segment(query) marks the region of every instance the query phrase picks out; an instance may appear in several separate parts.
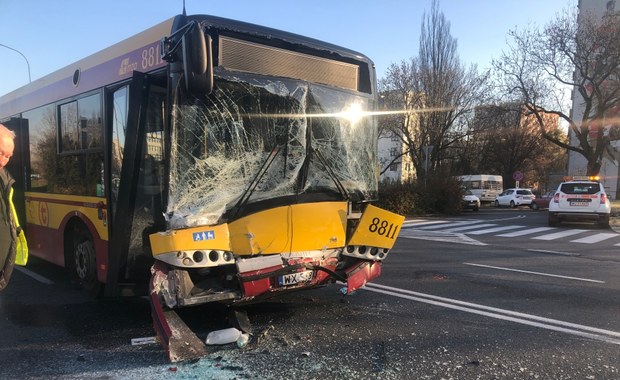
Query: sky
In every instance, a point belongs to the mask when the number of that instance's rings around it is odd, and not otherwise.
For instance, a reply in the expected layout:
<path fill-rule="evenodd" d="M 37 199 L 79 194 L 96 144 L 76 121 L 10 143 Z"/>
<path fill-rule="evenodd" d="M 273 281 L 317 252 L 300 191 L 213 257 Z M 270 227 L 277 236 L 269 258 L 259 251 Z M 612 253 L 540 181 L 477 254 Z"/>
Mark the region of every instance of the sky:
<path fill-rule="evenodd" d="M 0 45 L 0 96 L 27 84 L 30 77 L 33 81 L 182 12 L 184 0 L 0 0 L 0 44 L 17 50 L 27 58 L 12 50 Z M 375 62 L 378 79 L 384 77 L 390 64 L 403 62 L 417 55 L 422 15 L 431 10 L 431 0 L 239 0 L 185 0 L 186 14 L 206 14 L 240 20 L 303 35 L 335 44 L 363 53 Z M 465 65 L 475 64 L 481 69 L 490 67 L 492 59 L 497 58 L 506 47 L 507 34 L 511 29 L 542 26 L 563 10 L 576 4 L 576 0 L 438 0 L 439 8 L 451 25 L 451 35 L 457 39 L 459 57 Z"/>

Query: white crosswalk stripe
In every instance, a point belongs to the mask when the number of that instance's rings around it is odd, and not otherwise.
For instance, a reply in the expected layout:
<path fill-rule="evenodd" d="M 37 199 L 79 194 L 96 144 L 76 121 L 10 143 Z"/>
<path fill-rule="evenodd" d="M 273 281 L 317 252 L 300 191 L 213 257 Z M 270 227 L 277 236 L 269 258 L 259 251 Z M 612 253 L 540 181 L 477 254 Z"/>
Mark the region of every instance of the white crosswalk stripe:
<path fill-rule="evenodd" d="M 552 227 L 537 227 L 539 228 L 534 228 L 516 231 L 504 234 L 497 235 L 497 236 L 502 237 L 516 237 L 534 234 L 537 233 L 556 229 Z"/>
<path fill-rule="evenodd" d="M 434 225 L 443 223 L 447 223 L 447 221 L 443 220 L 414 220 L 410 221 L 407 221 L 403 224 L 405 228 L 406 227 L 417 227 L 430 225 Z"/>
<path fill-rule="evenodd" d="M 578 234 L 584 232 L 588 231 L 587 230 L 581 229 L 568 229 L 570 230 L 565 230 L 558 232 L 541 236 L 533 237 L 532 239 L 549 241 L 558 239 Z"/>
<path fill-rule="evenodd" d="M 502 226 L 486 229 L 474 231 L 469 232 L 468 234 L 477 235 L 487 234 L 497 232 L 513 229 L 519 228 L 523 228 L 525 226 L 515 225 L 510 225 L 506 226 Z"/>
<path fill-rule="evenodd" d="M 437 224 L 427 225 L 420 227 L 420 229 L 427 230 L 445 229 L 446 228 L 446 224 L 442 223 L 443 224 Z M 448 224 L 450 225 L 448 226 L 455 227 L 456 227 L 468 225 L 468 226 L 473 224 L 480 223 L 480 221 L 457 221 L 453 223 Z"/>
<path fill-rule="evenodd" d="M 618 234 L 616 233 L 600 233 L 593 235 L 576 240 L 572 240 L 571 242 L 578 243 L 595 243 L 609 239 L 618 236 Z"/>
<path fill-rule="evenodd" d="M 495 224 L 480 224 L 478 225 L 471 225 L 453 228 L 449 227 L 444 231 L 451 232 L 461 232 L 474 229 L 478 229 L 484 227 L 492 227 L 497 225 Z"/>

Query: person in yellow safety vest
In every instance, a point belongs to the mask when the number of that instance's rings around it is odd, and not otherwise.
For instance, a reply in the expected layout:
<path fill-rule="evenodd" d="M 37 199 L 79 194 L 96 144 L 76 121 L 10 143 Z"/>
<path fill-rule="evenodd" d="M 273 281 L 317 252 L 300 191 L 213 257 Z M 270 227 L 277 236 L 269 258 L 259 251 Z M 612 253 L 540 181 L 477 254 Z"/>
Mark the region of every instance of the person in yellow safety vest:
<path fill-rule="evenodd" d="M 10 159 L 13 154 L 15 133 L 0 123 L 0 291 L 2 291 L 8 284 L 11 277 L 14 265 L 26 265 L 28 257 L 28 249 L 25 235 L 20 226 L 12 199 L 13 191 L 12 187 L 14 180 L 5 168 Z"/>

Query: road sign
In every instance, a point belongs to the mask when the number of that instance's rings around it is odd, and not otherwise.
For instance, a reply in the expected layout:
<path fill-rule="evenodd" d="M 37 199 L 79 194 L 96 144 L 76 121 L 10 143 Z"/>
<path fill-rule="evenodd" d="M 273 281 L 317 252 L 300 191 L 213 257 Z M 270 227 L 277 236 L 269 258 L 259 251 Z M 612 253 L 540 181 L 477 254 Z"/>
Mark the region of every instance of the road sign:
<path fill-rule="evenodd" d="M 516 181 L 521 181 L 524 177 L 523 173 L 519 171 L 515 171 L 513 174 L 513 179 Z"/>

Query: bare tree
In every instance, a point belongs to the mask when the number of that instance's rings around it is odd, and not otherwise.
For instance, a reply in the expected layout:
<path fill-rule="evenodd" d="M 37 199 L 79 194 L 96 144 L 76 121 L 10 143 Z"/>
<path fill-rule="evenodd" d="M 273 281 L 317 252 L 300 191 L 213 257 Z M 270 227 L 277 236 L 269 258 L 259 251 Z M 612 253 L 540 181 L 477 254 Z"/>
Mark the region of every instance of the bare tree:
<path fill-rule="evenodd" d="M 441 160 L 447 158 L 449 149 L 465 137 L 467 133 L 465 120 L 476 104 L 484 100 L 486 75 L 479 75 L 474 65 L 466 71 L 457 54 L 457 41 L 450 33 L 450 24 L 439 10 L 437 1 L 433 1 L 430 14 L 424 13 L 422 19 L 419 53 L 418 57 L 390 66 L 385 78 L 380 81 L 380 90 L 384 98 L 385 107 L 399 112 L 383 118 L 382 124 L 402 139 L 405 148 L 403 153 L 408 155 L 413 163 L 418 177 L 426 178 L 427 170 L 435 168 Z M 430 152 L 429 156 L 425 158 L 425 152 Z"/>
<path fill-rule="evenodd" d="M 599 173 L 603 156 L 607 152 L 613 152 L 609 143 L 618 133 L 617 115 L 620 86 L 618 81 L 620 72 L 620 30 L 618 19 L 611 15 L 597 17 L 583 12 L 579 16 L 576 10 L 568 10 L 557 16 L 542 29 L 531 28 L 523 31 L 513 30 L 509 35 L 512 41 L 494 66 L 501 75 L 503 89 L 508 96 L 523 99 L 529 113 L 535 116 L 543 137 L 559 146 L 581 154 L 587 161 L 587 174 L 592 175 Z M 568 124 L 572 141 L 563 141 L 555 135 L 544 117 L 545 113 L 557 115 Z M 574 91 L 575 99 L 580 99 L 572 111 L 568 91 L 571 87 Z"/>
<path fill-rule="evenodd" d="M 538 175 L 547 176 L 549 171 L 557 167 L 553 164 L 563 161 L 557 159 L 557 155 L 564 155 L 565 150 L 554 145 L 543 138 L 536 117 L 530 114 L 528 109 L 519 103 L 509 103 L 498 105 L 489 105 L 478 109 L 476 113 L 475 141 L 479 141 L 479 172 L 488 172 L 501 174 L 506 183 L 511 183 L 513 172 L 520 171 L 526 173 L 525 182 L 530 186 L 545 180 Z M 545 115 L 550 134 L 561 141 L 566 142 L 562 132 L 559 127 L 558 117 L 554 115 Z M 556 161 L 549 161 L 552 156 Z"/>

